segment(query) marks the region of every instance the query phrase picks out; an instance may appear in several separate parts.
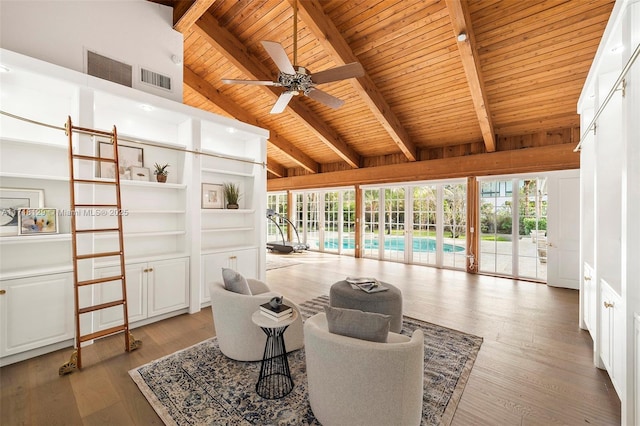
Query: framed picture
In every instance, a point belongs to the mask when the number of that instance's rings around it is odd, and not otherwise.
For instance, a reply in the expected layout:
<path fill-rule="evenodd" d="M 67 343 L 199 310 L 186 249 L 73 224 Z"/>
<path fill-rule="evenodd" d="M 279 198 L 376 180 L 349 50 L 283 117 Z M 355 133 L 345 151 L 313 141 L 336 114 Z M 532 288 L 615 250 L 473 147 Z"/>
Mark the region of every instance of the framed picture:
<path fill-rule="evenodd" d="M 150 178 L 150 169 L 145 167 L 141 167 L 133 166 L 130 169 L 131 175 L 131 179 L 137 181 L 146 181 L 148 182 Z"/>
<path fill-rule="evenodd" d="M 13 235 L 18 235 L 19 209 L 24 208 L 41 208 L 44 204 L 44 191 L 39 189 L 26 189 L 0 188 L 0 235 L 4 236 Z"/>
<path fill-rule="evenodd" d="M 143 149 L 141 148 L 119 145 L 118 150 L 119 163 L 118 168 L 121 179 L 125 179 L 131 167 L 143 167 Z M 108 178 L 115 178 L 115 165 L 112 163 L 99 162 L 99 177 Z M 113 147 L 110 141 L 99 141 L 98 145 L 99 151 L 99 156 L 105 158 L 114 158 Z"/>
<path fill-rule="evenodd" d="M 223 185 L 216 184 L 202 183 L 202 209 L 222 209 L 224 202 L 223 189 Z"/>
<path fill-rule="evenodd" d="M 57 209 L 53 208 L 20 208 L 18 212 L 18 235 L 31 235 L 54 234 L 58 233 Z"/>

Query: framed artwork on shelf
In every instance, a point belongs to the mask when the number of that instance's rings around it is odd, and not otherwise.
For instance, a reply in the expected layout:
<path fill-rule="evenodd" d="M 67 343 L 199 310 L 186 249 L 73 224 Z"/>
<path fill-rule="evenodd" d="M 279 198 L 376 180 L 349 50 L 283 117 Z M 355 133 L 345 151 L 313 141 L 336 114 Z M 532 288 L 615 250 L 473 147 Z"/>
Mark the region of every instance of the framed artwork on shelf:
<path fill-rule="evenodd" d="M 148 182 L 150 179 L 150 169 L 145 167 L 141 167 L 133 166 L 130 169 L 131 175 L 131 179 L 137 181 L 144 181 Z"/>
<path fill-rule="evenodd" d="M 141 148 L 122 145 L 118 145 L 118 155 L 119 159 L 118 170 L 121 179 L 132 179 L 130 167 L 143 167 L 143 149 Z M 98 140 L 98 152 L 100 157 L 105 158 L 114 158 L 113 145 L 110 141 L 104 141 Z M 99 162 L 99 177 L 108 178 L 115 178 L 115 166 L 113 163 Z"/>
<path fill-rule="evenodd" d="M 58 230 L 57 209 L 53 208 L 20 208 L 18 214 L 18 235 L 32 235 L 57 234 Z"/>
<path fill-rule="evenodd" d="M 22 208 L 41 208 L 44 204 L 44 191 L 40 189 L 28 189 L 0 188 L 0 236 L 18 235 L 19 211 Z"/>
<path fill-rule="evenodd" d="M 202 183 L 202 209 L 222 209 L 224 200 L 223 191 L 223 185 L 217 184 Z"/>

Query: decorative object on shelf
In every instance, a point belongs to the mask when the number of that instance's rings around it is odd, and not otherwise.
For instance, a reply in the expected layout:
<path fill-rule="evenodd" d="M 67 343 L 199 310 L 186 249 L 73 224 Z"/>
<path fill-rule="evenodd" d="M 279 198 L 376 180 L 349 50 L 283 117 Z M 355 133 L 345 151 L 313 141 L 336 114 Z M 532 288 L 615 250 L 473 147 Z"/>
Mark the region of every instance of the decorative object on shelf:
<path fill-rule="evenodd" d="M 118 168 L 121 179 L 125 179 L 125 172 L 129 170 L 132 166 L 139 167 L 143 167 L 143 149 L 129 146 L 119 145 L 118 158 Z M 115 165 L 112 163 L 105 163 L 99 162 L 99 177 L 108 178 L 115 178 Z M 110 141 L 99 141 L 99 156 L 103 158 L 114 158 L 113 145 Z"/>
<path fill-rule="evenodd" d="M 39 189 L 28 189 L 0 188 L 0 235 L 4 236 L 11 235 L 18 235 L 19 208 L 39 208 L 43 207 L 44 191 Z"/>
<path fill-rule="evenodd" d="M 150 172 L 149 168 L 143 167 L 132 166 L 130 169 L 131 175 L 131 179 L 135 181 L 144 181 L 148 182 L 150 177 Z"/>
<path fill-rule="evenodd" d="M 154 173 L 156 177 L 157 182 L 162 182 L 162 183 L 166 182 L 168 173 L 168 170 L 166 170 L 169 166 L 169 164 L 160 165 L 159 163 L 155 163 L 154 166 L 155 170 Z"/>
<path fill-rule="evenodd" d="M 223 209 L 223 185 L 206 183 L 202 183 L 202 203 L 201 207 L 204 209 Z"/>
<path fill-rule="evenodd" d="M 26 235 L 57 234 L 58 230 L 57 209 L 53 208 L 20 208 L 18 214 L 18 235 Z"/>
<path fill-rule="evenodd" d="M 225 199 L 227 204 L 226 205 L 227 209 L 238 209 L 239 206 L 238 202 L 240 198 L 240 189 L 239 185 L 231 182 L 223 183 Z"/>

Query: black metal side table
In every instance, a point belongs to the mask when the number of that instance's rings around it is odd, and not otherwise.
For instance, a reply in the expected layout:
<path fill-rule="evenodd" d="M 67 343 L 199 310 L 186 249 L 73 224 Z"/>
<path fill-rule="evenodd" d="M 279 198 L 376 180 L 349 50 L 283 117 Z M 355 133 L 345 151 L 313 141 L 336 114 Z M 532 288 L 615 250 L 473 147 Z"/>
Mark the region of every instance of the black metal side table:
<path fill-rule="evenodd" d="M 297 312 L 294 308 L 292 317 L 285 320 L 276 321 L 266 317 L 257 310 L 252 316 L 252 320 L 267 336 L 261 367 L 259 378 L 256 385 L 256 392 L 262 397 L 266 399 L 278 399 L 283 397 L 290 393 L 293 388 L 293 381 L 291 377 L 285 345 L 284 338 L 284 333 L 288 326 L 294 322 L 298 316 Z"/>

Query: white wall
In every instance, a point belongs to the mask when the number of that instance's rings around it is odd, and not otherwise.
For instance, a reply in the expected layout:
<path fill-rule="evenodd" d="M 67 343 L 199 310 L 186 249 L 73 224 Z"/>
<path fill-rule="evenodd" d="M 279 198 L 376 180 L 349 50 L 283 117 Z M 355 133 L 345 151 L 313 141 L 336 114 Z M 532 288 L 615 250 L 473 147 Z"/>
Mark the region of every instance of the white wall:
<path fill-rule="evenodd" d="M 86 51 L 90 50 L 107 57 L 132 65 L 134 77 L 133 84 L 134 88 L 171 99 L 182 103 L 183 64 L 175 64 L 172 60 L 173 54 L 182 59 L 183 52 L 183 35 L 172 28 L 172 8 L 142 0 L 62 0 L 56 1 L 0 0 L 0 47 L 81 72 L 86 72 Z M 140 82 L 140 67 L 171 77 L 172 81 L 172 91 L 157 88 Z"/>

